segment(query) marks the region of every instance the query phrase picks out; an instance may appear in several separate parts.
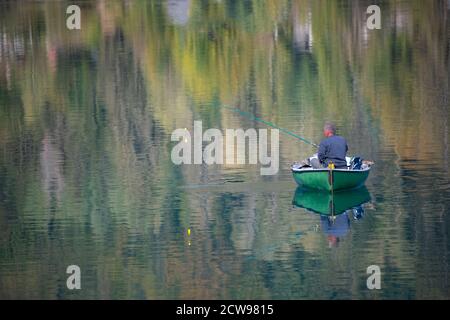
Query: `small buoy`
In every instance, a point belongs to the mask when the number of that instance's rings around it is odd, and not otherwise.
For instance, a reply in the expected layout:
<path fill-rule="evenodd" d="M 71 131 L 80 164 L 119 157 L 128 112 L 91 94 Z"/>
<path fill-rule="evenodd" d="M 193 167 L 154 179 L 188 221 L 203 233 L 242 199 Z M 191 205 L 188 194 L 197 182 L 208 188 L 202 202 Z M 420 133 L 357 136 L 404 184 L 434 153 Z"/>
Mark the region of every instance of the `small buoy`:
<path fill-rule="evenodd" d="M 187 233 L 187 234 L 189 237 L 191 232 L 190 228 L 188 228 Z"/>

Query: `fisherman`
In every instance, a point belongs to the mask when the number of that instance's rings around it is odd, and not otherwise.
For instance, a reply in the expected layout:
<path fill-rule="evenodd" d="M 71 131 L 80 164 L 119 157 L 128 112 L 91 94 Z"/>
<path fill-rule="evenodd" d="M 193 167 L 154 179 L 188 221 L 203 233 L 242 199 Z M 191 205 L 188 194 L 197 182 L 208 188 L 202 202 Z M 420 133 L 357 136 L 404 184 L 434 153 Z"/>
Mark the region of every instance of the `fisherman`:
<path fill-rule="evenodd" d="M 347 142 L 343 137 L 336 135 L 336 127 L 333 123 L 325 122 L 324 129 L 323 133 L 325 137 L 320 143 L 318 152 L 317 157 L 310 158 L 310 163 L 313 168 L 317 169 L 327 167 L 332 163 L 336 169 L 347 168 L 346 154 L 348 150 Z"/>

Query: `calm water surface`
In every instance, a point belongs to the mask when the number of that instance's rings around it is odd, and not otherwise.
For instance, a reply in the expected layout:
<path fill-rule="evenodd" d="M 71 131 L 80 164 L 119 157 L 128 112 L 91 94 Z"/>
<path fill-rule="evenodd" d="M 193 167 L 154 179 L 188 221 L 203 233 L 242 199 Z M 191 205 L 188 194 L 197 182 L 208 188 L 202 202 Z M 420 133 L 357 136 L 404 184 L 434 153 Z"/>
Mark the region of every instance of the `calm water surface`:
<path fill-rule="evenodd" d="M 81 3 L 82 27 L 78 32 L 65 29 L 65 2 L 1 2 L 0 7 L 0 298 L 55 299 L 107 298 L 152 299 L 334 299 L 429 298 L 448 299 L 450 291 L 449 56 L 450 12 L 446 1 L 382 1 L 382 30 L 365 29 L 366 9 L 370 1 L 310 1 L 306 0 L 228 1 L 169 0 L 165 1 L 94 1 Z M 329 203 L 328 196 L 307 195 L 297 190 L 289 169 L 291 163 L 312 154 L 313 148 L 289 136 L 280 135 L 280 170 L 275 176 L 260 176 L 260 165 L 174 165 L 170 160 L 172 131 L 178 128 L 192 129 L 194 120 L 202 120 L 204 128 L 267 128 L 219 106 L 225 104 L 234 106 L 319 142 L 323 121 L 334 120 L 349 143 L 351 152 L 376 162 L 364 189 L 343 198 L 354 206 L 362 204 L 363 216 L 348 211 L 331 222 L 316 212 Z M 82 273 L 82 290 L 69 291 L 66 287 L 67 265 L 78 264 Z M 382 289 L 370 291 L 366 286 L 366 268 L 377 264 L 382 270 Z"/>

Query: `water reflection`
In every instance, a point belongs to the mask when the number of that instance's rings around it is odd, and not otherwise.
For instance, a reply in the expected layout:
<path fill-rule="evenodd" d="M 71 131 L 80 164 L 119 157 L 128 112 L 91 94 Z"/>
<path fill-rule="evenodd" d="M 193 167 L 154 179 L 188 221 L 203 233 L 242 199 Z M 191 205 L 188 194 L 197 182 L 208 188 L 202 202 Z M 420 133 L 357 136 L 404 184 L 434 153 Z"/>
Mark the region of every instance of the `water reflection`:
<path fill-rule="evenodd" d="M 336 216 L 342 214 L 348 210 L 359 207 L 372 200 L 369 192 L 365 186 L 355 189 L 338 191 L 333 193 L 314 190 L 298 187 L 294 195 L 293 204 L 298 207 L 304 208 L 317 214 L 328 216 Z"/>
<path fill-rule="evenodd" d="M 167 13 L 171 20 L 175 25 L 179 25 L 182 26 L 186 24 L 189 20 L 190 0 L 168 0 L 167 2 L 166 0 L 167 9 Z"/>
<path fill-rule="evenodd" d="M 365 207 L 370 205 L 371 197 L 369 192 L 365 186 L 359 188 L 350 190 L 344 190 L 332 193 L 302 188 L 298 187 L 295 193 L 293 201 L 294 206 L 305 209 L 316 214 L 320 215 L 321 230 L 325 233 L 330 247 L 336 247 L 341 239 L 346 236 L 350 229 L 351 220 L 359 220 L 363 218 L 365 213 Z"/>

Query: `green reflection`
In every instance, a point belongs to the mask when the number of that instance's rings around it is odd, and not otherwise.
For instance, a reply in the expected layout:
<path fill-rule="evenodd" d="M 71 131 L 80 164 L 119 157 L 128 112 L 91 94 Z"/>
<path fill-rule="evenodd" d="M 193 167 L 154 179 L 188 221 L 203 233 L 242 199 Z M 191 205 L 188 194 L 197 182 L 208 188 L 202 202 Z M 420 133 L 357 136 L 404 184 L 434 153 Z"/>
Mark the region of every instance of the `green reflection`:
<path fill-rule="evenodd" d="M 340 215 L 346 211 L 362 205 L 370 201 L 371 197 L 369 192 L 365 186 L 356 189 L 339 191 L 334 193 L 305 189 L 300 187 L 296 190 L 293 201 L 294 205 L 322 215 Z"/>

